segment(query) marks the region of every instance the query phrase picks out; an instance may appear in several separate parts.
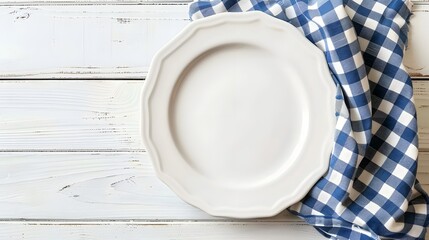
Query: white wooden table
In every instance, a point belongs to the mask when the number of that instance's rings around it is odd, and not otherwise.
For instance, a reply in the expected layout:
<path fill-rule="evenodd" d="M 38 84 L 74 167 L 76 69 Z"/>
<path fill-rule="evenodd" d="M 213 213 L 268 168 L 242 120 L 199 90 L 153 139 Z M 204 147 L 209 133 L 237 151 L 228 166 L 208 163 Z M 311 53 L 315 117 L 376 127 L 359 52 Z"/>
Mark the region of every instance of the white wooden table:
<path fill-rule="evenodd" d="M 142 239 L 322 239 L 313 228 L 285 212 L 273 218 L 244 220 L 225 219 L 212 217 L 182 201 L 156 178 L 140 136 L 141 103 L 140 94 L 151 58 L 157 50 L 188 23 L 186 1 L 104 1 L 88 0 L 84 1 L 42 0 L 30 1 L 0 0 L 0 24 L 2 31 L 0 44 L 0 239 L 100 239 L 104 240 L 117 239 L 131 240 Z M 415 95 L 418 105 L 421 151 L 419 162 L 419 179 L 429 191 L 429 153 L 423 151 L 429 149 L 429 81 L 424 80 L 429 74 L 429 34 L 426 29 L 429 18 L 429 5 L 421 2 L 415 8 L 411 23 L 411 34 L 405 64 L 414 77 Z"/>

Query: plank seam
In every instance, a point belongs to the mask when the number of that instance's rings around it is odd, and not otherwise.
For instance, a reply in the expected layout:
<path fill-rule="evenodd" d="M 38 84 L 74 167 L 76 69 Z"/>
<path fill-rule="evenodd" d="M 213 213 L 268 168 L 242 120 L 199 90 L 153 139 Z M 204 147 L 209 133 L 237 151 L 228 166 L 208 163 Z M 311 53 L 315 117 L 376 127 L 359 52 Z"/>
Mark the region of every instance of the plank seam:
<path fill-rule="evenodd" d="M 151 2 L 145 1 L 125 1 L 121 2 L 109 1 L 80 1 L 82 2 L 76 1 L 56 1 L 34 2 L 25 1 L 21 2 L 19 1 L 13 2 L 0 2 L 0 7 L 3 6 L 94 6 L 107 5 L 111 6 L 132 5 L 170 5 L 187 5 L 192 0 L 187 0 L 183 1 L 149 1 Z"/>
<path fill-rule="evenodd" d="M 92 152 L 101 153 L 117 153 L 115 152 L 122 153 L 144 153 L 147 151 L 144 149 L 6 149 L 4 150 L 0 150 L 0 153 L 70 153 L 94 153 Z"/>
<path fill-rule="evenodd" d="M 162 225 L 166 224 L 170 225 L 179 224 L 177 225 L 188 224 L 217 224 L 221 223 L 228 224 L 250 224 L 273 223 L 300 223 L 304 225 L 304 221 L 298 218 L 289 220 L 264 220 L 260 219 L 248 220 L 236 219 L 238 220 L 230 219 L 218 219 L 220 220 L 200 219 L 196 220 L 192 219 L 164 219 L 160 220 L 154 219 L 147 220 L 135 219 L 122 219 L 118 220 L 114 219 L 59 219 L 34 219 L 14 218 L 12 219 L 0 219 L 0 224 L 14 224 L 18 223 L 21 224 L 23 223 L 28 224 L 41 225 L 45 224 L 49 225 L 53 224 L 58 225 L 104 225 L 117 224 L 119 225 L 124 224 L 147 225 Z"/>

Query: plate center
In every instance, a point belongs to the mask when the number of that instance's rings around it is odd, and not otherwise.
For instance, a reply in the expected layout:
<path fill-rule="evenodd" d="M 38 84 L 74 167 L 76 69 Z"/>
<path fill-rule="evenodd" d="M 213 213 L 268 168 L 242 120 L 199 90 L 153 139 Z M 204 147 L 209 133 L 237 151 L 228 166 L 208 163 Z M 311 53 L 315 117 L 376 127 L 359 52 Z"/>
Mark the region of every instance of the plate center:
<path fill-rule="evenodd" d="M 273 51 L 246 44 L 230 44 L 215 48 L 205 53 L 189 64 L 182 74 L 175 88 L 170 104 L 170 125 L 176 145 L 185 160 L 193 168 L 204 176 L 213 179 L 218 184 L 234 187 L 244 187 L 262 183 L 270 180 L 285 170 L 296 158 L 297 145 L 301 142 L 303 132 L 305 128 L 303 97 L 299 95 L 300 76 L 294 72 L 293 67 L 288 67 L 288 63 Z"/>

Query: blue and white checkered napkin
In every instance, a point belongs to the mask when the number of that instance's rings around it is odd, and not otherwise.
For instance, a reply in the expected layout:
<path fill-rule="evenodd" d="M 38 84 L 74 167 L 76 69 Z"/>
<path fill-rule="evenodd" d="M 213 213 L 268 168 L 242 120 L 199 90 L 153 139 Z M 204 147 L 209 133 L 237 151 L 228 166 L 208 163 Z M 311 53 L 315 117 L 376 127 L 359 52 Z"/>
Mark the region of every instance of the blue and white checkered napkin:
<path fill-rule="evenodd" d="M 330 161 L 330 168 L 326 175 L 317 182 L 305 198 L 288 209 L 307 221 L 326 237 L 333 239 L 423 239 L 429 222 L 428 211 L 429 198 L 416 180 L 417 159 L 418 151 L 416 116 L 411 80 L 402 63 L 404 47 L 407 39 L 407 21 L 410 15 L 410 3 L 402 0 L 197 0 L 190 4 L 190 15 L 193 20 L 223 12 L 261 11 L 290 23 L 296 27 L 312 42 L 324 52 L 334 80 L 337 84 L 337 117 L 335 142 Z"/>

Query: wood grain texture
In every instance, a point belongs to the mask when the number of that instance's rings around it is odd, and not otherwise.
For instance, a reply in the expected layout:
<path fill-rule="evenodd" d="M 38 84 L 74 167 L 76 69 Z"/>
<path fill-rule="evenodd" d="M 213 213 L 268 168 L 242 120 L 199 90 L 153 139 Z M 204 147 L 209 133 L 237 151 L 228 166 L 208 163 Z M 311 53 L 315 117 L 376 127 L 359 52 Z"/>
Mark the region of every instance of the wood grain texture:
<path fill-rule="evenodd" d="M 58 80 L 8 81 L 0 81 L 0 135 L 0 151 L 143 151 L 144 147 L 141 138 L 141 91 L 145 82 L 138 80 L 74 80 L 62 81 Z M 417 104 L 420 140 L 420 149 L 429 150 L 429 81 L 414 80 L 415 98 Z"/>
<path fill-rule="evenodd" d="M 141 78 L 145 76 L 151 59 L 155 52 L 176 34 L 188 23 L 187 5 L 127 5 L 45 6 L 0 6 L 0 19 L 3 31 L 9 33 L 3 35 L 0 39 L 0 78 L 7 78 Z"/>
<path fill-rule="evenodd" d="M 148 157 L 145 153 L 0 153 L 0 219 L 134 219 L 157 221 L 162 220 L 222 220 L 210 216 L 198 209 L 187 204 L 181 200 L 154 175 L 154 171 Z M 285 220 L 298 221 L 294 218 L 290 219 L 286 213 L 273 218 L 266 219 L 268 221 Z"/>
<path fill-rule="evenodd" d="M 238 240 L 301 240 L 308 240 L 321 239 L 321 235 L 313 228 L 307 225 L 300 224 L 272 223 L 207 223 L 203 222 L 191 223 L 182 223 L 168 222 L 156 224 L 150 223 L 103 223 L 95 224 L 63 223 L 59 222 L 54 224 L 50 222 L 44 223 L 12 223 L 0 224 L 0 238 L 11 240 L 50 240 L 54 239 L 69 240 L 112 240 L 116 239 L 133 240 L 168 240 L 172 239 L 181 240 L 187 239 L 208 240 L 217 240 L 221 239 Z"/>
<path fill-rule="evenodd" d="M 32 5 L 18 6 L 9 6 L 0 4 L 0 17 L 3 32 L 8 32 L 0 38 L 0 78 L 6 79 L 15 78 L 36 78 L 40 79 L 53 78 L 81 78 L 135 78 L 142 79 L 146 76 L 150 62 L 153 56 L 160 48 L 189 23 L 186 2 L 141 1 L 147 4 L 137 5 L 130 5 L 130 2 L 115 2 L 115 5 L 104 2 L 105 5 L 92 5 L 96 2 L 87 1 L 80 4 L 68 5 L 71 1 L 54 1 L 36 1 Z M 429 70 L 428 64 L 429 49 L 425 46 L 429 39 L 429 35 L 426 30 L 426 24 L 429 20 L 429 4 L 416 4 L 414 8 L 414 14 L 411 19 L 410 41 L 405 56 L 405 64 L 411 74 L 415 77 L 429 77 Z M 19 1 L 3 1 L 3 3 L 19 3 Z"/>
<path fill-rule="evenodd" d="M 429 151 L 429 81 L 425 80 L 414 80 L 413 83 L 415 103 L 416 103 L 417 115 L 419 134 L 419 146 L 420 150 Z"/>
<path fill-rule="evenodd" d="M 61 150 L 85 151 L 94 150 L 142 150 L 140 126 L 141 112 L 141 92 L 143 85 L 143 81 L 78 81 L 0 81 L 0 150 L 4 151 Z"/>
<path fill-rule="evenodd" d="M 101 153 L 86 154 L 80 153 L 28 153 L 26 154 L 2 154 L 0 164 L 1 179 L 0 188 L 0 218 L 4 219 L 15 218 L 38 219 L 147 219 L 156 221 L 160 219 L 170 220 L 175 219 L 214 219 L 203 212 L 185 203 L 178 198 L 162 183 L 154 176 L 154 172 L 146 154 L 134 153 L 135 154 Z"/>
<path fill-rule="evenodd" d="M 180 199 L 156 177 L 149 158 L 146 153 L 0 153 L 0 220 L 21 219 L 38 220 L 42 219 L 61 220 L 67 219 L 90 220 L 134 220 L 155 222 L 162 221 L 203 221 L 222 222 L 227 220 L 210 216 L 198 209 L 187 204 Z M 424 188 L 429 191 L 429 153 L 421 153 L 419 161 L 419 172 L 418 177 Z M 275 217 L 263 219 L 262 221 L 275 222 L 302 222 L 295 217 L 290 216 L 286 211 Z M 241 221 L 229 219 L 226 221 Z"/>

